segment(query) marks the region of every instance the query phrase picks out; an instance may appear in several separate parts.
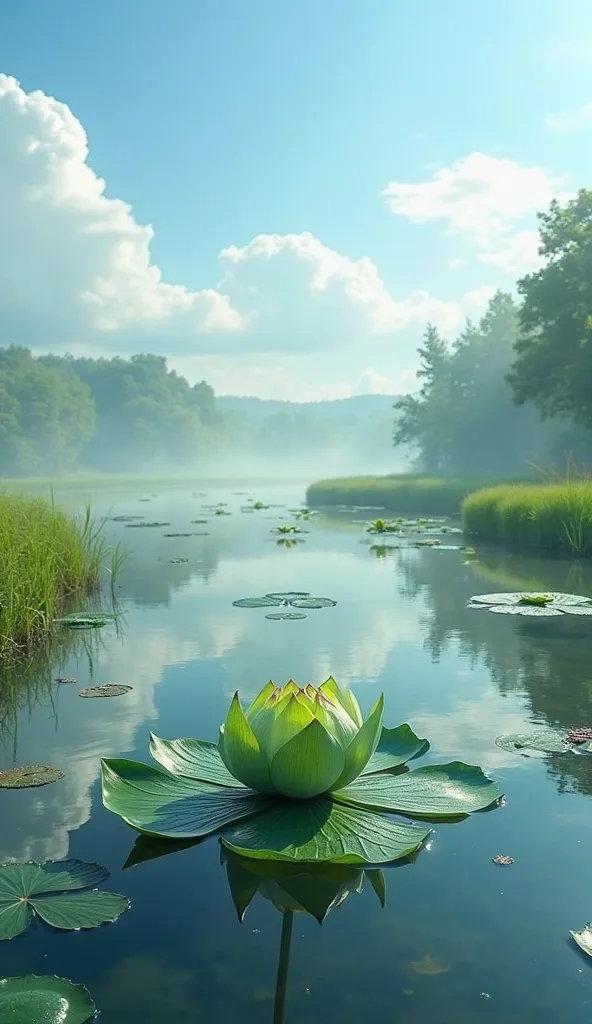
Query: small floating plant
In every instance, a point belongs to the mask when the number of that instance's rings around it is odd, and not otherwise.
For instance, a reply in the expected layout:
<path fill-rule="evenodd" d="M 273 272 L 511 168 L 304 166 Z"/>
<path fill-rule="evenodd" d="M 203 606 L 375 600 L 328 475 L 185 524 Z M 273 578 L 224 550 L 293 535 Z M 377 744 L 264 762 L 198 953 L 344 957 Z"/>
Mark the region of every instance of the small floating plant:
<path fill-rule="evenodd" d="M 484 594 L 471 597 L 467 608 L 482 609 L 498 614 L 508 614 L 538 617 L 556 617 L 564 615 L 592 616 L 592 599 L 584 596 L 557 592 L 542 593 L 538 592 L 516 592 L 512 593 L 498 593 Z"/>

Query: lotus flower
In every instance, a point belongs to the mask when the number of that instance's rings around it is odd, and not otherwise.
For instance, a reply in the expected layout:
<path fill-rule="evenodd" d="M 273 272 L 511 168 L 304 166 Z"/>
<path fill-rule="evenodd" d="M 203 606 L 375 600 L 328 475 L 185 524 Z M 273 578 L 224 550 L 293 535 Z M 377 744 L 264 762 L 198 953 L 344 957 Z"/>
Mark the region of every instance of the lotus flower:
<path fill-rule="evenodd" d="M 300 689 L 292 679 L 282 688 L 269 682 L 244 714 L 237 693 L 233 698 L 225 725 L 221 727 L 218 747 L 222 760 L 232 775 L 245 785 L 262 793 L 276 793 L 295 799 L 309 799 L 328 791 L 343 788 L 360 774 L 374 753 L 380 737 L 384 702 L 382 695 L 372 709 L 365 723 L 355 696 L 350 691 L 342 690 L 331 677 L 317 689 L 311 685 Z"/>
<path fill-rule="evenodd" d="M 379 698 L 364 722 L 355 697 L 330 678 L 317 689 L 310 685 L 300 689 L 293 680 L 281 688 L 269 682 L 245 713 L 235 693 L 218 745 L 195 739 L 164 740 L 151 735 L 150 751 L 159 767 L 123 759 L 107 759 L 102 762 L 103 803 L 141 833 L 179 840 L 219 833 L 224 847 L 240 855 L 270 861 L 361 865 L 387 863 L 409 856 L 421 848 L 431 828 L 385 817 L 378 812 L 398 813 L 411 818 L 458 818 L 496 803 L 501 797 L 500 788 L 477 767 L 457 762 L 425 765 L 411 772 L 401 766 L 425 753 L 430 745 L 405 724 L 391 730 L 382 727 L 383 697 Z M 392 768 L 402 769 L 396 776 L 389 772 Z"/>

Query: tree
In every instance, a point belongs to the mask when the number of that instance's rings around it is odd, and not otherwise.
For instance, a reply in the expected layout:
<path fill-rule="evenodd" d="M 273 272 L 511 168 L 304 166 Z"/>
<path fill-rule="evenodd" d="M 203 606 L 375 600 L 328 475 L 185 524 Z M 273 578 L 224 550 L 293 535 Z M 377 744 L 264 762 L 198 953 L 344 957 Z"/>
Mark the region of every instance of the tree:
<path fill-rule="evenodd" d="M 523 300 L 519 315 L 520 335 L 516 345 L 516 357 L 508 377 L 518 404 L 533 401 L 544 417 L 568 416 L 588 429 L 592 428 L 592 190 L 581 190 L 576 197 L 562 206 L 556 199 L 552 202 L 548 213 L 540 214 L 540 252 L 546 262 L 541 269 L 518 282 L 518 290 Z"/>

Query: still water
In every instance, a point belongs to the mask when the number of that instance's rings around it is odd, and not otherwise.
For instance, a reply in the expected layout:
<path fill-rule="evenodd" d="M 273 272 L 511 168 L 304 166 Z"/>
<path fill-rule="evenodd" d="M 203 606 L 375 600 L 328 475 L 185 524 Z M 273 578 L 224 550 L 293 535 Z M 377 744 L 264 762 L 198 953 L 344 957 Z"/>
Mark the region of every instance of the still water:
<path fill-rule="evenodd" d="M 104 887 L 128 896 L 133 906 L 114 924 L 88 932 L 58 933 L 36 924 L 22 937 L 0 945 L 0 976 L 55 973 L 87 985 L 105 1024 L 271 1022 L 282 915 L 259 895 L 239 924 L 215 839 L 123 869 L 137 836 L 100 804 L 99 757 L 122 756 L 148 761 L 149 731 L 167 738 L 190 735 L 215 740 L 234 690 L 250 700 L 268 680 L 321 683 L 329 674 L 354 689 L 365 713 L 384 691 L 387 727 L 407 721 L 433 744 L 427 760 L 461 759 L 481 766 L 501 783 L 506 806 L 453 824 L 437 824 L 431 843 L 412 864 L 386 869 L 386 907 L 382 909 L 370 885 L 351 895 L 320 926 L 308 915 L 295 916 L 285 1013 L 287 1022 L 363 1024 L 376 1018 L 401 1024 L 557 1024 L 558 1020 L 592 1019 L 592 965 L 568 936 L 591 920 L 590 851 L 592 847 L 592 758 L 568 754 L 526 759 L 502 750 L 493 742 L 500 733 L 592 724 L 592 621 L 573 617 L 538 621 L 466 610 L 471 594 L 514 589 L 560 590 L 592 595 L 592 569 L 575 563 L 519 557 L 479 549 L 477 560 L 467 564 L 461 550 L 407 549 L 372 553 L 363 526 L 345 513 L 305 524 L 305 542 L 292 548 L 279 547 L 270 531 L 303 501 L 303 489 L 266 487 L 249 495 L 278 507 L 242 514 L 247 495 L 210 489 L 204 497 L 170 492 L 140 503 L 137 494 L 96 495 L 95 513 L 138 515 L 172 524 L 164 529 L 134 529 L 110 521 L 108 534 L 132 550 L 116 591 L 123 615 L 120 631 L 107 626 L 85 652 L 78 637 L 69 656 L 44 676 L 42 668 L 3 678 L 0 696 L 0 765 L 44 763 L 63 768 L 64 779 L 48 787 L 0 794 L 0 861 L 75 857 L 105 865 L 112 873 Z M 339 602 L 296 621 L 267 621 L 264 609 L 235 609 L 233 599 L 285 590 L 304 590 Z M 81 701 L 79 687 L 120 682 L 134 687 L 125 697 Z M 232 515 L 218 517 L 200 506 L 224 501 Z M 77 685 L 46 685 L 57 674 L 76 677 Z M 515 858 L 511 868 L 491 863 L 499 852 Z M 166 538 L 163 533 L 203 531 L 205 536 Z"/>

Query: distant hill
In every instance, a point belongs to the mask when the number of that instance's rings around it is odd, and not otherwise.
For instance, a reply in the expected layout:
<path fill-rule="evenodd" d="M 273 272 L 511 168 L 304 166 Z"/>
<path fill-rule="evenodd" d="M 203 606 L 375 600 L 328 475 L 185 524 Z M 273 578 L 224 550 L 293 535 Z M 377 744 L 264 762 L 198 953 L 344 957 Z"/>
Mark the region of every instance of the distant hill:
<path fill-rule="evenodd" d="M 226 395 L 217 396 L 217 405 L 223 409 L 246 413 L 253 417 L 264 418 L 281 412 L 290 413 L 307 413 L 329 419 L 340 418 L 351 415 L 365 419 L 377 414 L 388 414 L 392 412 L 392 408 L 399 395 L 370 394 L 368 395 L 358 395 L 342 399 L 307 402 L 296 402 L 268 399 L 260 399 L 255 397 Z"/>

